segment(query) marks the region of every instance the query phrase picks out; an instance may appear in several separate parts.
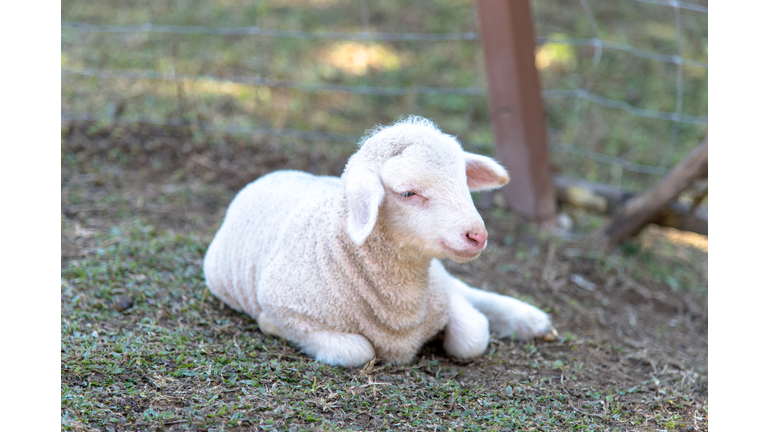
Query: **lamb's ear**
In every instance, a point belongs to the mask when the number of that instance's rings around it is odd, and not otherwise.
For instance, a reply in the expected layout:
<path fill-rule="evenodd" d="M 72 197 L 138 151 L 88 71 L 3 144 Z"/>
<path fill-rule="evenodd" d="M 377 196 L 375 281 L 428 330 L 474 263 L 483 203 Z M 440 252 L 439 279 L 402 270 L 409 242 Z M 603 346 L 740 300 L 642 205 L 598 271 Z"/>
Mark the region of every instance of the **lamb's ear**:
<path fill-rule="evenodd" d="M 509 177 L 505 169 L 491 158 L 484 156 L 471 153 L 465 152 L 467 183 L 469 187 L 470 191 L 477 191 L 493 189 L 503 186 L 509 181 Z"/>
<path fill-rule="evenodd" d="M 379 209 L 385 194 L 384 188 L 378 175 L 370 170 L 360 169 L 345 173 L 345 194 L 348 208 L 347 221 L 347 232 L 356 244 L 361 245 L 370 234 L 376 222 Z"/>

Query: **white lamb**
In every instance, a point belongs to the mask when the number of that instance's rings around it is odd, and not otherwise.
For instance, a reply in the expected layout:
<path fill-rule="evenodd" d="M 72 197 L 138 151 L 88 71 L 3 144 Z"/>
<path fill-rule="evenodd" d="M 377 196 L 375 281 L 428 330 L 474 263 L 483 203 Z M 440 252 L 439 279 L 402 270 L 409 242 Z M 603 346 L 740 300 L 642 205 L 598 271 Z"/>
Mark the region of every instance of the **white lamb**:
<path fill-rule="evenodd" d="M 503 337 L 554 339 L 557 334 L 545 312 L 518 300 L 473 288 L 448 274 L 438 259 L 448 258 L 463 263 L 478 257 L 486 245 L 487 233 L 469 192 L 497 188 L 509 182 L 507 172 L 490 158 L 465 152 L 454 137 L 444 134 L 431 121 L 415 116 L 395 124 L 373 130 L 348 162 L 341 178 L 316 176 L 296 171 L 279 171 L 263 177 L 244 188 L 233 201 L 204 259 L 205 280 L 212 293 L 232 308 L 255 317 L 263 333 L 286 338 L 319 361 L 335 365 L 360 366 L 376 357 L 388 362 L 409 363 L 422 345 L 443 330 L 443 345 L 447 354 L 463 359 L 481 355 L 489 344 L 489 331 Z"/>

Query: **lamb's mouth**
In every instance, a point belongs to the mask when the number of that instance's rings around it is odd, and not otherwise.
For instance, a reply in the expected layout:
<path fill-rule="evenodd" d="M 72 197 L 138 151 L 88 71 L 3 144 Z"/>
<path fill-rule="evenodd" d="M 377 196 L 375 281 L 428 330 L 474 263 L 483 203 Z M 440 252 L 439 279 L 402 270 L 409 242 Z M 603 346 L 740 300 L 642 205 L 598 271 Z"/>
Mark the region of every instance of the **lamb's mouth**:
<path fill-rule="evenodd" d="M 445 243 L 441 241 L 440 244 L 444 250 L 446 250 L 450 254 L 462 258 L 475 258 L 481 254 L 484 248 L 477 251 L 473 253 L 474 252 L 461 251 L 450 248 Z"/>

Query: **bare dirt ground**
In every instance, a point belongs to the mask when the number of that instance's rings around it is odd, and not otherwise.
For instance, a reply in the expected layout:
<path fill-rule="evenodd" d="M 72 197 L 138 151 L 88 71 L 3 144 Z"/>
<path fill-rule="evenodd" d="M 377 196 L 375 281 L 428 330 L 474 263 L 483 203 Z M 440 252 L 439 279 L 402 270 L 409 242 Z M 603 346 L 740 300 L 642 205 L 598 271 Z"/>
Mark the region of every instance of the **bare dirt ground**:
<path fill-rule="evenodd" d="M 410 366 L 375 365 L 360 371 L 318 365 L 284 342 L 263 336 L 252 318 L 229 310 L 205 292 L 200 261 L 231 199 L 241 187 L 262 175 L 282 168 L 339 176 L 353 148 L 281 143 L 268 139 L 256 142 L 229 136 L 199 136 L 190 131 L 142 126 L 103 128 L 90 124 L 73 124 L 62 128 L 62 428 L 74 430 L 251 430 L 255 428 L 283 430 L 465 430 L 470 429 L 707 430 L 708 390 L 707 238 L 656 228 L 647 229 L 637 240 L 609 254 L 582 247 L 576 240 L 539 232 L 500 208 L 481 209 L 490 235 L 488 248 L 478 260 L 462 265 L 446 263 L 450 271 L 473 286 L 521 298 L 549 311 L 562 337 L 552 343 L 519 343 L 494 339 L 486 355 L 466 363 L 447 357 L 436 342 L 426 346 Z M 588 217 L 571 208 L 578 228 L 595 226 Z M 121 301 L 133 304 L 122 309 Z"/>

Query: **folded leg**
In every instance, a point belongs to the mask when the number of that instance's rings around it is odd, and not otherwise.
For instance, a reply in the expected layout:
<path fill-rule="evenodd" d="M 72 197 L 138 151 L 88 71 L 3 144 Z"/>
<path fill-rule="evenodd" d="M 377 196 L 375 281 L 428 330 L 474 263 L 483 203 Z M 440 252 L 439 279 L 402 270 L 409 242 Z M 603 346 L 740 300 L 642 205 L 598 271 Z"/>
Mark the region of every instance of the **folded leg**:
<path fill-rule="evenodd" d="M 473 288 L 447 273 L 443 266 L 439 263 L 433 264 L 432 273 L 446 284 L 450 284 L 449 292 L 453 295 L 460 295 L 475 309 L 483 314 L 487 319 L 490 331 L 495 333 L 499 337 L 508 337 L 513 335 L 518 340 L 526 340 L 536 338 L 548 341 L 554 340 L 557 335 L 557 331 L 552 325 L 549 317 L 546 313 L 535 307 L 514 298 Z"/>
<path fill-rule="evenodd" d="M 313 331 L 294 335 L 290 332 L 286 332 L 275 323 L 266 313 L 262 312 L 257 319 L 259 327 L 262 333 L 287 339 L 297 344 L 303 351 L 317 360 L 332 365 L 338 365 L 348 367 L 360 366 L 375 358 L 375 351 L 371 343 L 361 335 L 328 331 Z"/>
<path fill-rule="evenodd" d="M 536 338 L 551 342 L 557 335 L 557 331 L 552 325 L 549 317 L 546 313 L 535 307 L 514 298 L 473 288 L 455 278 L 456 289 L 464 298 L 487 317 L 489 324 L 490 331 L 494 332 L 498 337 L 508 337 L 513 335 L 518 340 L 526 340 Z"/>
<path fill-rule="evenodd" d="M 452 294 L 449 298 L 450 303 L 449 318 L 444 330 L 443 347 L 448 354 L 460 359 L 464 359 L 479 356 L 485 351 L 489 342 L 489 323 L 485 316 L 472 306 L 462 295 Z"/>
<path fill-rule="evenodd" d="M 318 361 L 332 365 L 336 365 L 348 367 L 355 367 L 364 365 L 375 357 L 375 350 L 371 343 L 363 336 L 356 334 L 344 333 L 329 331 L 317 331 L 300 335 L 296 339 L 296 341 L 304 352 L 312 356 Z"/>

